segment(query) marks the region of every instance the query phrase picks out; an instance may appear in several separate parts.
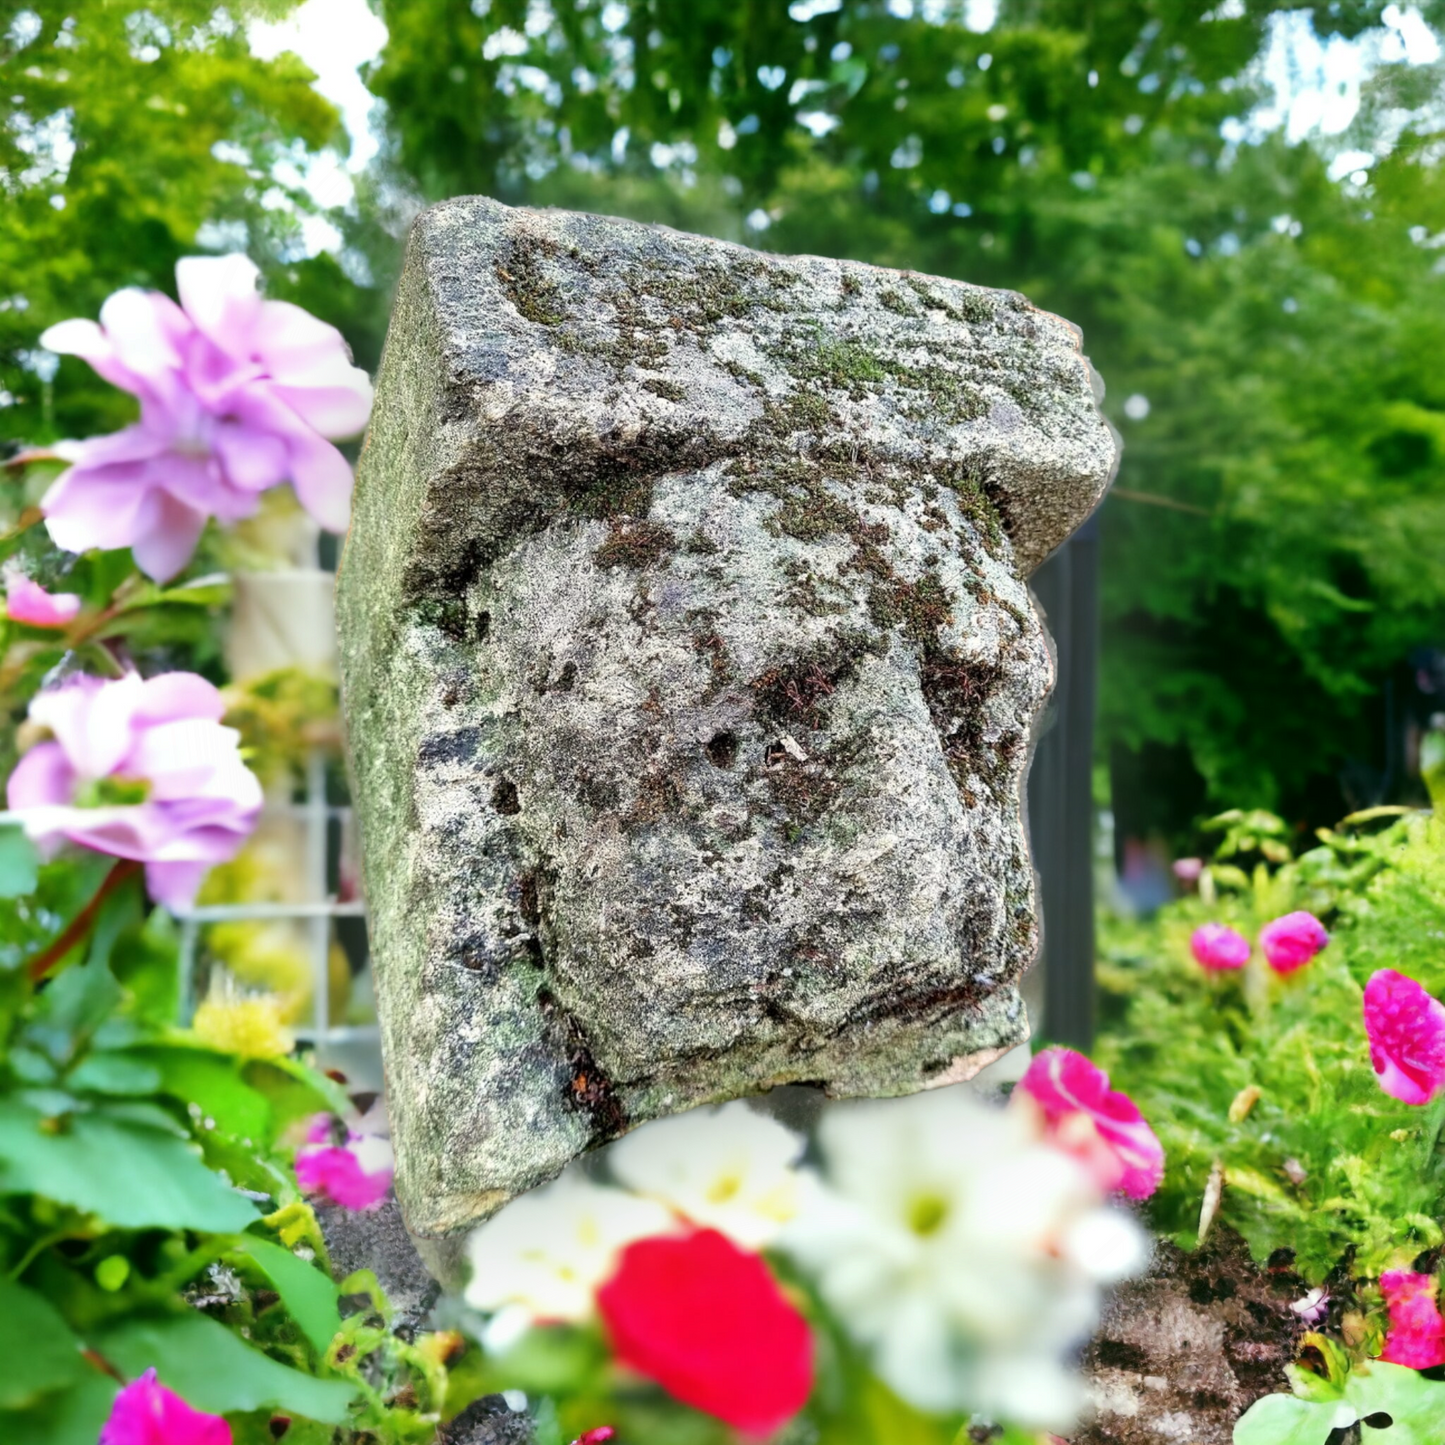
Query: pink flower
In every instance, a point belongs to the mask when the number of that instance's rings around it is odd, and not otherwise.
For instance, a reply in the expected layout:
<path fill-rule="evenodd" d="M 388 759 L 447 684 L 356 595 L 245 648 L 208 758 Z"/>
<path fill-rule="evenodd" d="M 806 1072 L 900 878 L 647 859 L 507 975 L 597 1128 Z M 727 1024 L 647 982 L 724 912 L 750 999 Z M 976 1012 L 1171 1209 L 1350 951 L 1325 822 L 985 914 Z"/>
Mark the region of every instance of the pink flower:
<path fill-rule="evenodd" d="M 304 1149 L 298 1153 L 295 1165 L 298 1183 L 303 1193 L 317 1195 L 348 1210 L 361 1211 L 377 1208 L 385 1198 L 392 1182 L 393 1169 L 386 1165 L 369 1172 L 356 1147 L 329 1145 Z M 353 1139 L 353 1145 L 362 1141 Z"/>
<path fill-rule="evenodd" d="M 618 1360 L 654 1380 L 676 1398 L 727 1423 L 749 1438 L 769 1437 L 805 1406 L 814 1378 L 813 1341 L 807 1322 L 782 1292 L 761 1256 L 741 1250 L 717 1230 L 700 1230 L 681 1235 L 656 1236 L 633 1242 L 623 1252 L 615 1275 L 597 1291 L 597 1301 Z"/>
<path fill-rule="evenodd" d="M 1197 881 L 1203 872 L 1203 859 L 1196 857 L 1174 859 L 1172 870 L 1177 879 L 1185 883 L 1192 883 Z"/>
<path fill-rule="evenodd" d="M 1146 1198 L 1158 1188 L 1164 1173 L 1164 1150 L 1152 1129 L 1128 1095 L 1109 1089 L 1109 1076 L 1081 1054 L 1066 1048 L 1049 1048 L 1036 1055 L 1014 1091 L 1032 1099 L 1041 1108 L 1049 1138 L 1085 1163 L 1105 1193 L 1120 1190 L 1132 1198 Z"/>
<path fill-rule="evenodd" d="M 233 1445 L 230 1425 L 221 1417 L 200 1412 L 158 1382 L 155 1369 L 150 1369 L 139 1379 L 124 1387 L 116 1397 L 109 1417 L 100 1432 L 99 1445 Z"/>
<path fill-rule="evenodd" d="M 357 434 L 367 421 L 373 391 L 365 373 L 352 366 L 340 333 L 291 303 L 263 300 L 257 289 L 257 268 L 244 256 L 187 258 L 176 264 L 180 306 L 161 293 L 127 289 L 113 294 L 102 307 L 100 324 L 80 319 L 58 323 L 41 336 L 44 347 L 84 358 L 102 378 L 140 398 L 141 420 L 117 433 L 57 447 L 73 463 L 41 501 L 53 541 L 70 551 L 130 546 L 141 569 L 160 582 L 174 576 L 190 558 L 208 516 L 231 522 L 254 514 L 261 492 L 290 479 L 303 505 L 323 527 L 340 532 L 347 526 L 352 478 L 347 460 L 328 439 Z"/>
<path fill-rule="evenodd" d="M 144 862 L 150 895 L 172 909 L 189 905 L 208 866 L 234 857 L 253 828 L 263 799 L 258 781 L 241 760 L 237 732 L 220 724 L 224 706 L 216 687 L 195 674 L 177 672 L 145 680 L 132 673 L 114 681 L 82 676 L 36 696 L 28 708 L 31 721 L 51 730 L 53 738 L 29 749 L 7 782 L 8 803 L 32 840 L 47 852 L 67 841 L 111 856 Z"/>
<path fill-rule="evenodd" d="M 8 571 L 4 577 L 6 614 L 9 620 L 31 626 L 43 628 L 65 628 L 78 614 L 82 605 L 81 597 L 74 594 L 51 594 L 38 584 L 16 571 Z"/>
<path fill-rule="evenodd" d="M 1429 1275 L 1396 1270 L 1381 1274 L 1380 1285 L 1389 1314 L 1390 1324 L 1381 1358 L 1387 1362 L 1417 1369 L 1445 1364 L 1445 1320 L 1441 1316 L 1436 1299 L 1436 1281 Z"/>
<path fill-rule="evenodd" d="M 616 1435 L 615 1429 L 610 1426 L 601 1426 L 589 1430 L 572 1442 L 572 1445 L 602 1445 L 615 1439 Z"/>
<path fill-rule="evenodd" d="M 1296 911 L 1273 920 L 1260 931 L 1260 943 L 1269 966 L 1281 975 L 1293 972 L 1305 965 L 1329 943 L 1329 935 L 1317 918 L 1307 911 Z"/>
<path fill-rule="evenodd" d="M 1190 945 L 1194 957 L 1201 966 L 1210 971 L 1226 971 L 1240 969 L 1246 965 L 1252 951 L 1248 940 L 1235 930 L 1219 923 L 1207 923 L 1196 929 L 1191 936 Z"/>
<path fill-rule="evenodd" d="M 1393 1097 L 1411 1105 L 1425 1105 L 1445 1090 L 1445 1006 L 1429 995 L 1419 983 L 1387 968 L 1377 971 L 1367 983 L 1363 997 L 1363 1013 L 1372 1064 L 1382 1089 Z"/>

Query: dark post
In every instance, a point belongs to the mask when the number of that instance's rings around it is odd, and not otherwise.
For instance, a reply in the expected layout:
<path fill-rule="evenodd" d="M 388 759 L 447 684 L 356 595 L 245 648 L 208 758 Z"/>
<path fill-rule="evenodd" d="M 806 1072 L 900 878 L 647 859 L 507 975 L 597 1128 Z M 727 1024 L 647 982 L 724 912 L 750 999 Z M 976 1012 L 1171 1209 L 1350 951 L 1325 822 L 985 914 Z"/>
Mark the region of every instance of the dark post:
<path fill-rule="evenodd" d="M 1098 649 L 1098 516 L 1094 516 L 1044 563 L 1030 580 L 1057 646 L 1058 680 L 1044 717 L 1028 783 L 1028 811 L 1032 851 L 1041 882 L 1043 1012 L 1040 1036 L 1087 1051 L 1094 1034 L 1094 941 L 1092 759 Z"/>

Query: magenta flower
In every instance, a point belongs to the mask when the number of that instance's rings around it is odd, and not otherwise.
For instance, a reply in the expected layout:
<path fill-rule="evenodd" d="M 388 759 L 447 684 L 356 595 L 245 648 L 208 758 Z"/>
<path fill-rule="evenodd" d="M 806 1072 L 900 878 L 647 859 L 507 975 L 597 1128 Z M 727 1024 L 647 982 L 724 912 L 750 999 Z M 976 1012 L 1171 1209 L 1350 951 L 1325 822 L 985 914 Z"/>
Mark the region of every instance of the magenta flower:
<path fill-rule="evenodd" d="M 1317 918 L 1307 911 L 1296 911 L 1273 920 L 1260 931 L 1260 943 L 1269 966 L 1281 975 L 1293 972 L 1304 966 L 1328 944 L 1329 935 Z"/>
<path fill-rule="evenodd" d="M 1445 1320 L 1441 1317 L 1436 1298 L 1436 1281 L 1431 1275 L 1395 1270 L 1381 1274 L 1380 1284 L 1389 1315 L 1390 1323 L 1380 1360 L 1416 1369 L 1423 1369 L 1445 1364 Z"/>
<path fill-rule="evenodd" d="M 173 909 L 190 904 L 207 867 L 235 856 L 254 826 L 263 800 L 259 782 L 241 760 L 236 731 L 220 724 L 224 706 L 217 688 L 197 675 L 177 672 L 143 681 L 136 673 L 109 681 L 83 675 L 32 699 L 28 716 L 54 736 L 28 750 L 8 779 L 8 802 L 31 839 L 46 852 L 66 841 L 112 856 L 144 862 L 150 896 Z"/>
<path fill-rule="evenodd" d="M 1109 1089 L 1109 1076 L 1081 1054 L 1066 1048 L 1048 1048 L 1035 1056 L 1014 1092 L 1029 1097 L 1041 1109 L 1049 1137 L 1084 1163 L 1105 1193 L 1119 1190 L 1132 1198 L 1146 1198 L 1158 1188 L 1164 1173 L 1164 1151 L 1156 1135 L 1133 1102 L 1125 1093 Z"/>
<path fill-rule="evenodd" d="M 352 479 L 349 464 L 329 439 L 359 433 L 369 414 L 373 388 L 364 372 L 352 366 L 341 334 L 291 303 L 264 300 L 257 290 L 257 268 L 243 255 L 186 258 L 176 265 L 180 306 L 161 293 L 127 289 L 113 294 L 102 307 L 100 324 L 76 318 L 49 328 L 40 340 L 50 350 L 80 356 L 104 379 L 140 398 L 141 420 L 117 433 L 57 447 L 73 464 L 41 499 L 48 529 L 56 544 L 70 551 L 132 547 L 138 567 L 159 582 L 176 575 L 190 558 L 208 516 L 231 522 L 254 514 L 261 492 L 289 480 L 303 505 L 322 526 L 340 533 L 347 526 Z"/>
<path fill-rule="evenodd" d="M 1382 1089 L 1391 1096 L 1413 1106 L 1427 1104 L 1445 1090 L 1445 1008 L 1417 982 L 1389 969 L 1377 970 L 1364 988 L 1363 1013 L 1372 1064 Z"/>
<path fill-rule="evenodd" d="M 232 1445 L 232 1429 L 223 1418 L 198 1411 L 157 1381 L 156 1370 L 150 1369 L 141 1377 L 123 1388 L 116 1397 L 109 1417 L 100 1432 L 99 1445 Z"/>
<path fill-rule="evenodd" d="M 65 628 L 78 614 L 82 605 L 82 598 L 75 594 L 50 594 L 41 586 L 13 569 L 4 575 L 6 617 L 12 621 L 39 628 Z"/>
<path fill-rule="evenodd" d="M 1216 972 L 1240 969 L 1247 964 L 1252 950 L 1248 940 L 1232 928 L 1218 923 L 1207 923 L 1194 930 L 1190 940 L 1190 947 L 1196 961 L 1207 970 Z"/>
<path fill-rule="evenodd" d="M 353 1211 L 370 1210 L 380 1205 L 387 1195 L 393 1176 L 392 1168 L 387 1165 L 370 1172 L 354 1147 L 329 1145 L 322 1147 L 304 1149 L 298 1153 L 295 1167 L 299 1186 L 303 1193 L 314 1195 Z"/>

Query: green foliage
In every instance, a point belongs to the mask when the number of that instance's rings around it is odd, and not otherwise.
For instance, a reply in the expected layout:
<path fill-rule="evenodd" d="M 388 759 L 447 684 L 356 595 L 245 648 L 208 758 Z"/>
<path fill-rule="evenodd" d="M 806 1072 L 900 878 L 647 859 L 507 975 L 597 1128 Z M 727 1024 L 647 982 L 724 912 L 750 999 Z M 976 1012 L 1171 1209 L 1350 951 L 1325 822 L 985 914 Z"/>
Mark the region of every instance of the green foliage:
<path fill-rule="evenodd" d="M 291 0 L 246 0 L 221 7 L 212 0 L 158 0 L 139 8 L 92 0 L 63 7 L 0 0 L 0 66 L 5 76 L 0 126 L 0 391 L 0 435 L 35 442 L 110 430 L 133 417 L 133 401 L 102 382 L 79 361 L 65 361 L 53 384 L 29 360 L 42 329 L 72 316 L 95 316 L 107 294 L 131 284 L 173 292 L 174 261 L 205 247 L 248 250 L 286 290 L 302 289 L 323 316 L 345 309 L 355 288 L 337 272 L 333 261 L 304 262 L 299 219 L 316 208 L 303 188 L 275 166 L 346 142 L 334 108 L 311 88 L 312 74 L 291 54 L 263 63 L 249 52 L 245 24 L 261 14 L 272 18 L 292 8 Z M 39 30 L 22 18 L 39 13 Z"/>
<path fill-rule="evenodd" d="M 1278 1248 L 1295 1252 L 1297 1269 L 1317 1283 L 1344 1260 L 1366 1279 L 1443 1243 L 1439 1220 L 1445 1213 L 1445 1157 L 1440 1146 L 1445 1100 L 1417 1109 L 1382 1092 L 1371 1067 L 1361 1012 L 1362 987 L 1379 967 L 1395 967 L 1437 994 L 1445 990 L 1445 839 L 1427 815 L 1404 816 L 1379 833 L 1378 820 L 1323 833 L 1321 845 L 1297 859 L 1272 865 L 1260 850 L 1278 855 L 1279 821 L 1235 814 L 1221 821 L 1226 858 L 1203 875 L 1201 895 L 1171 904 L 1149 923 L 1106 920 L 1101 968 L 1106 1020 L 1098 1058 L 1150 1119 L 1165 1145 L 1168 1164 L 1164 1185 L 1151 1203 L 1153 1222 L 1187 1248 L 1196 1241 L 1209 1175 L 1218 1161 L 1224 1176 L 1218 1220 L 1239 1230 L 1261 1262 Z M 1218 919 L 1254 938 L 1264 922 L 1296 908 L 1309 908 L 1333 930 L 1330 946 L 1303 970 L 1280 979 L 1257 957 L 1239 974 L 1209 975 L 1190 958 L 1187 939 L 1196 925 Z"/>
<path fill-rule="evenodd" d="M 1234 1445 L 1321 1445 L 1358 1423 L 1362 1445 L 1432 1445 L 1445 1436 L 1445 1383 L 1429 1379 L 1412 1369 L 1378 1361 L 1357 1364 L 1352 1370 L 1329 1340 L 1317 1335 L 1306 1337 L 1319 1348 L 1323 1346 L 1332 1365 L 1328 1378 L 1291 1367 L 1294 1394 L 1272 1394 L 1259 1399 L 1238 1421 L 1233 1432 Z"/>

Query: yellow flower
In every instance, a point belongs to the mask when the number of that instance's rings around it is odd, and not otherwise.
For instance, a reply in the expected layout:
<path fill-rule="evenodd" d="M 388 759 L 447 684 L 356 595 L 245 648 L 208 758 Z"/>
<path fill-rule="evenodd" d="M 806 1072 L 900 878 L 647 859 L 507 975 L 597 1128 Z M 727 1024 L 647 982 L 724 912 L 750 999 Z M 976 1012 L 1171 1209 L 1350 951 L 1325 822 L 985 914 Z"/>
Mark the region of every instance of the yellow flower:
<path fill-rule="evenodd" d="M 290 1053 L 295 1044 L 294 1036 L 285 1025 L 283 1001 L 272 994 L 244 994 L 228 978 L 213 984 L 209 996 L 197 1007 L 191 1029 L 198 1039 L 215 1048 L 247 1058 L 276 1058 Z"/>

